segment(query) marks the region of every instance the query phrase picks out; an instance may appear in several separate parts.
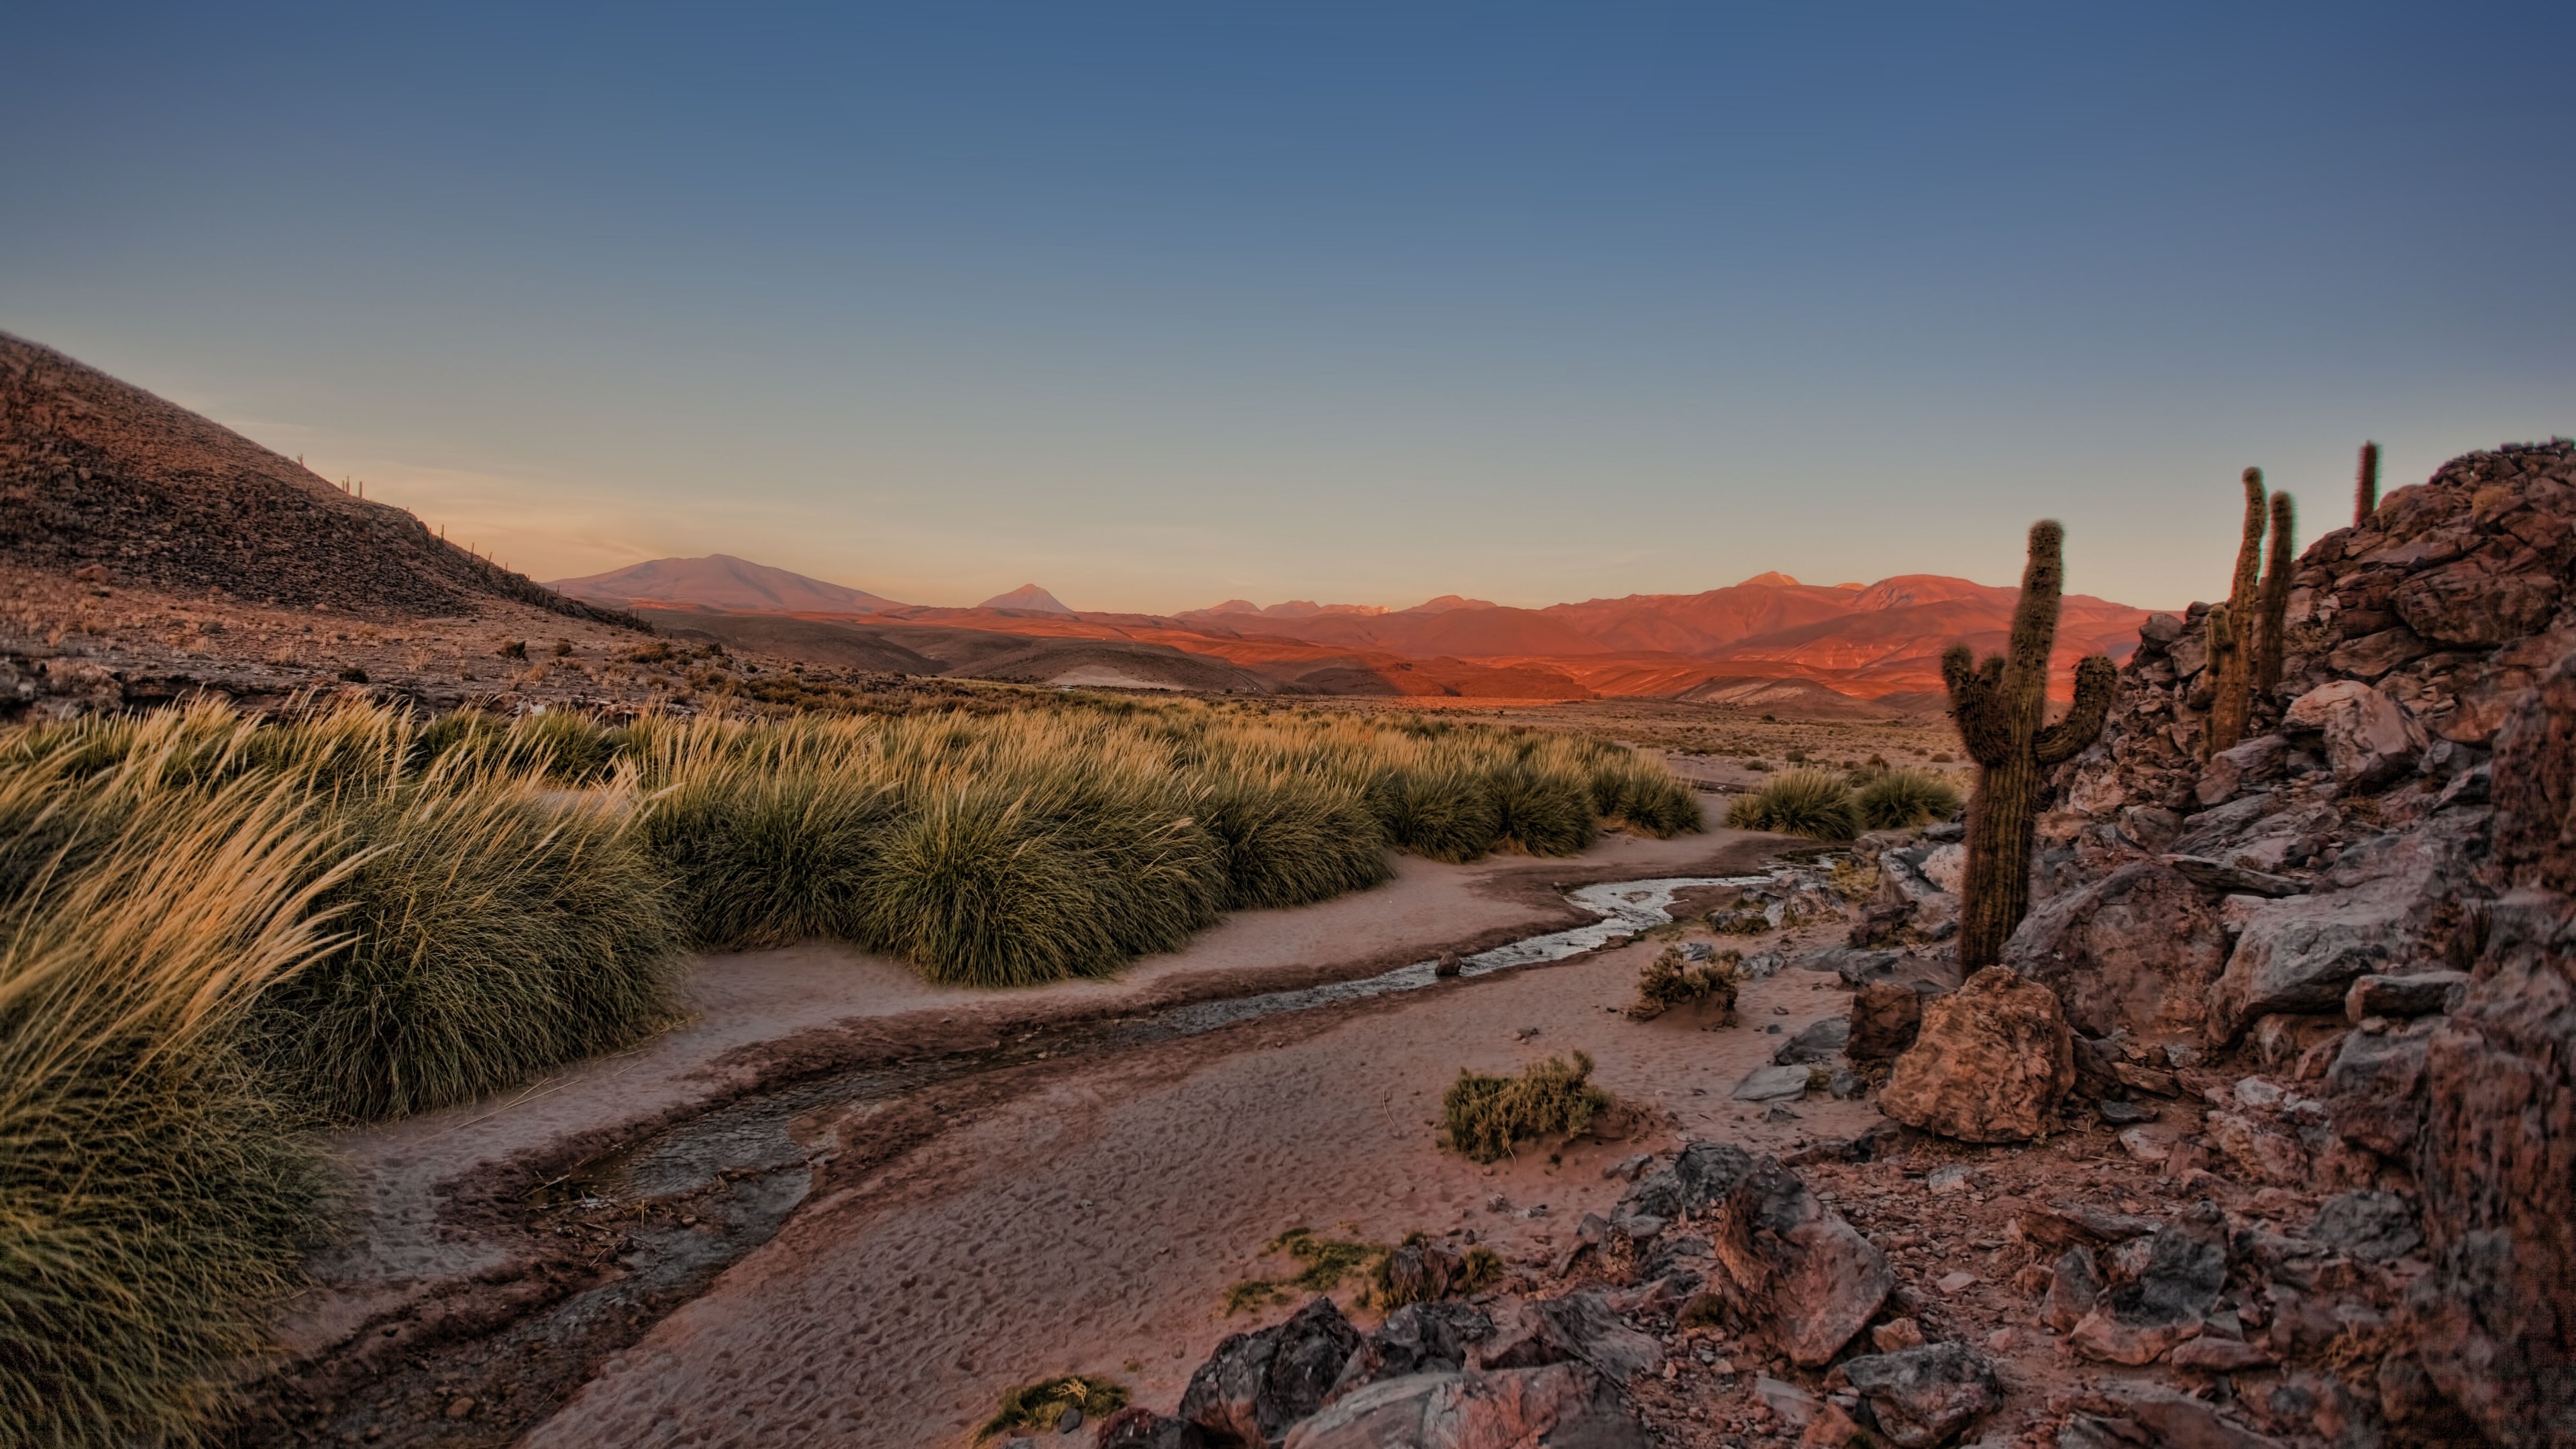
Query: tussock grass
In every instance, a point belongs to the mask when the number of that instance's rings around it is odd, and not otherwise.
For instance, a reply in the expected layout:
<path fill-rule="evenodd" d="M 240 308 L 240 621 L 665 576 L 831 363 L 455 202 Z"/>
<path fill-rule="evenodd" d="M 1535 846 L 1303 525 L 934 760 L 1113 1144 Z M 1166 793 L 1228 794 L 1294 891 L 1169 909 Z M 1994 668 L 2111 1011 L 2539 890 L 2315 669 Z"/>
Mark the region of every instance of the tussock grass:
<path fill-rule="evenodd" d="M 1648 1021 L 1676 1008 L 1716 1008 L 1732 1023 L 1737 995 L 1735 968 L 1741 960 L 1740 952 L 1727 951 L 1702 964 L 1686 963 L 1679 947 L 1668 947 L 1639 972 L 1638 999 L 1625 1013 L 1631 1020 Z"/>
<path fill-rule="evenodd" d="M 1754 792 L 1737 798 L 1730 806 L 1726 823 L 1731 827 L 1838 841 L 1851 839 L 1859 833 L 1861 821 L 1850 787 L 1842 776 L 1824 770 L 1802 769 L 1783 773 Z"/>
<path fill-rule="evenodd" d="M 137 810 L 130 795 L 171 762 L 166 748 L 80 782 L 74 752 L 0 771 L 0 816 L 40 816 L 55 850 L 0 903 L 0 1443 L 78 1447 L 188 1440 L 220 1403 L 232 1360 L 256 1347 L 258 1313 L 289 1289 L 296 1258 L 321 1221 L 320 1159 L 293 1134 L 293 1114 L 234 1047 L 260 992 L 329 949 L 328 925 L 312 906 L 336 882 L 294 787 L 251 779 Z"/>
<path fill-rule="evenodd" d="M 1087 1422 L 1103 1421 L 1127 1405 L 1130 1391 L 1114 1380 L 1099 1376 L 1066 1374 L 1005 1391 L 996 1414 L 975 1432 L 977 1444 L 1002 1435 L 1023 1431 L 1053 1434 L 1066 1409 L 1079 1409 Z"/>
<path fill-rule="evenodd" d="M 1227 1317 L 1250 1308 L 1293 1304 L 1299 1296 L 1331 1292 L 1354 1274 L 1369 1275 L 1381 1283 L 1383 1266 L 1391 1251 L 1386 1245 L 1324 1238 L 1306 1226 L 1288 1229 L 1265 1245 L 1265 1254 L 1285 1253 L 1305 1266 L 1295 1276 L 1281 1280 L 1252 1279 L 1230 1285 L 1224 1299 Z"/>
<path fill-rule="evenodd" d="M 1896 769 L 1877 774 L 1858 789 L 1854 801 L 1863 825 L 1871 830 L 1896 830 L 1956 816 L 1965 804 L 1959 791 L 1947 778 L 1931 772 L 1909 769 Z"/>
<path fill-rule="evenodd" d="M 1137 955 L 1175 949 L 1227 909 L 1312 902 L 1387 879 L 1391 848 L 1462 861 L 1498 850 L 1579 851 L 1607 822 L 1660 835 L 1698 827 L 1694 802 L 1651 761 L 1607 745 L 1471 725 L 1033 695 L 1017 712 L 639 721 L 612 729 L 576 714 L 437 716 L 351 703 L 254 724 L 218 706 L 0 730 L 0 1442 L 79 1446 L 186 1440 L 203 1427 L 321 1213 L 312 1125 L 401 1115 L 482 1096 L 631 1040 L 665 1018 L 674 950 L 831 938 L 902 956 L 934 980 L 1002 986 L 1108 972 Z M 1547 1120 L 1590 1120 L 1580 1073 Z"/>
<path fill-rule="evenodd" d="M 1444 1095 L 1444 1121 L 1451 1146 L 1478 1163 L 1494 1163 L 1513 1155 L 1516 1142 L 1551 1135 L 1575 1135 L 1588 1129 L 1596 1116 L 1611 1105 L 1610 1095 L 1587 1081 L 1595 1064 L 1587 1054 L 1577 1051 L 1571 1066 L 1555 1055 L 1527 1066 L 1518 1077 L 1489 1076 L 1463 1069 Z"/>

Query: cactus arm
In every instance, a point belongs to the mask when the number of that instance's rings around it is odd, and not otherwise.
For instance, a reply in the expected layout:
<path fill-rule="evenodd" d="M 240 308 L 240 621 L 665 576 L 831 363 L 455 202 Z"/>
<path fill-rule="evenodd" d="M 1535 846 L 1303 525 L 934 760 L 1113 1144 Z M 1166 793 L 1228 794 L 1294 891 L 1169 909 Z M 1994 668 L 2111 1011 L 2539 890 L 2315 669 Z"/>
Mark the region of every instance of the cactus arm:
<path fill-rule="evenodd" d="M 2000 684 L 2004 666 L 2001 658 L 1989 658 L 1981 668 L 1966 645 L 1957 645 L 1945 652 L 1942 662 L 1944 680 L 1952 703 L 1952 716 L 1969 757 L 1988 768 L 2000 763 L 2009 749 L 2009 726 L 1999 702 Z"/>
<path fill-rule="evenodd" d="M 2366 525 L 2377 507 L 2380 454 L 2379 446 L 2374 442 L 2365 442 L 2360 453 L 2356 482 L 2354 523 L 2356 527 Z"/>
<path fill-rule="evenodd" d="M 2086 750 L 2101 734 L 2116 692 L 2116 667 L 2108 657 L 2096 655 L 2085 658 L 2077 664 L 2074 702 L 2066 716 L 2053 726 L 2042 731 L 2034 743 L 2034 757 L 2041 766 L 2054 766 Z"/>
<path fill-rule="evenodd" d="M 2259 597 L 2260 614 L 2255 632 L 2253 660 L 2253 689 L 2256 697 L 2269 697 L 2281 681 L 2285 654 L 2286 614 L 2294 556 L 2295 504 L 2290 494 L 2278 491 L 2271 496 L 2269 555 Z"/>

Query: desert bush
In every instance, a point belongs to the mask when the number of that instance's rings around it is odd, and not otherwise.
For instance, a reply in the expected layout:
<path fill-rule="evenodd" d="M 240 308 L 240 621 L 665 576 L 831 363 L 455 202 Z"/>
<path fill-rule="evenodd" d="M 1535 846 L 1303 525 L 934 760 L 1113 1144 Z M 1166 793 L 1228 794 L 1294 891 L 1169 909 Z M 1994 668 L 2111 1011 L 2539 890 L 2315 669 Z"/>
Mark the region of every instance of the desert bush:
<path fill-rule="evenodd" d="M 1841 777 L 1826 771 L 1802 769 L 1782 774 L 1754 792 L 1737 798 L 1730 805 L 1726 823 L 1735 828 L 1798 835 L 1824 840 L 1847 840 L 1859 833 L 1860 819 L 1849 789 Z"/>
<path fill-rule="evenodd" d="M 348 938 L 339 948 L 266 995 L 257 1014 L 253 1051 L 301 1096 L 331 1117 L 352 1121 L 400 1115 L 472 1099 L 571 1060 L 622 1045 L 664 1019 L 674 946 L 656 873 L 629 833 L 629 811 L 616 799 L 555 799 L 540 778 L 445 766 L 379 795 L 342 800 L 330 819 L 338 847 L 358 862 L 323 898 Z"/>
<path fill-rule="evenodd" d="M 1696 794 L 1659 763 L 1624 749 L 1592 745 L 1586 759 L 1594 813 L 1606 820 L 1618 822 L 1645 833 L 1665 837 L 1701 829 L 1701 814 Z"/>
<path fill-rule="evenodd" d="M 1687 963 L 1679 946 L 1668 946 L 1640 971 L 1637 1000 L 1625 1013 L 1631 1020 L 1648 1021 L 1676 1008 L 1715 1008 L 1727 1023 L 1732 1024 L 1737 996 L 1735 969 L 1742 955 L 1731 950 L 1701 964 Z"/>
<path fill-rule="evenodd" d="M 135 765 L 85 785 L 67 785 L 59 773 L 22 767 L 0 776 L 0 811 L 28 819 L 27 791 L 43 791 L 52 838 L 88 845 L 76 868 L 67 856 L 29 874 L 0 907 L 0 1443 L 109 1447 L 191 1439 L 223 1401 L 237 1361 L 259 1345 L 263 1313 L 290 1288 L 296 1262 L 322 1221 L 324 1178 L 320 1157 L 293 1132 L 293 1115 L 236 1051 L 237 1032 L 261 992 L 328 947 L 327 926 L 308 907 L 335 882 L 297 791 L 269 780 L 245 780 L 131 809 Z"/>
<path fill-rule="evenodd" d="M 1578 854 L 1598 840 L 1599 821 L 1592 808 L 1589 781 L 1585 775 L 1548 760 L 1516 760 L 1497 765 L 1488 776 L 1488 786 L 1497 809 L 1499 841 L 1535 856 L 1569 856 Z"/>
<path fill-rule="evenodd" d="M 1079 1409 L 1087 1422 L 1104 1421 L 1127 1405 L 1130 1391 L 1113 1380 L 1098 1376 L 1066 1374 L 1005 1391 L 995 1415 L 976 1431 L 975 1442 L 979 1444 L 993 1438 L 1021 1431 L 1053 1434 L 1066 1409 Z"/>
<path fill-rule="evenodd" d="M 1491 1164 L 1512 1155 L 1516 1142 L 1553 1134 L 1573 1135 L 1585 1131 L 1611 1101 L 1608 1093 L 1588 1083 L 1594 1063 L 1587 1054 L 1577 1051 L 1572 1066 L 1554 1055 L 1526 1067 L 1519 1076 L 1489 1076 L 1464 1069 L 1444 1094 L 1444 1120 L 1451 1146 L 1474 1161 Z"/>
<path fill-rule="evenodd" d="M 1868 830 L 1901 830 L 1930 821 L 1947 819 L 1957 814 L 1965 803 L 1957 789 L 1943 776 L 1927 771 L 1897 769 L 1878 774 L 1859 789 L 1854 800 L 1862 823 Z"/>
<path fill-rule="evenodd" d="M 816 938 L 869 944 L 868 890 L 886 829 L 899 811 L 890 785 L 851 774 L 803 769 L 767 772 L 716 761 L 660 794 L 644 812 L 639 841 L 671 887 L 674 918 L 683 934 L 701 946 L 717 949 L 757 948 Z"/>
<path fill-rule="evenodd" d="M 1389 842 L 1397 848 L 1437 861 L 1461 863 L 1488 855 L 1502 833 L 1500 810 L 1480 771 L 1462 760 L 1444 760 L 1417 768 L 1388 771 L 1372 795 L 1375 812 Z"/>
<path fill-rule="evenodd" d="M 1303 905 L 1374 885 L 1391 877 L 1384 840 L 1362 794 L 1317 774 L 1276 771 L 1260 775 L 1229 772 L 1209 781 L 1193 804 L 1193 816 L 1220 848 L 1226 880 L 1225 906 L 1230 909 Z"/>

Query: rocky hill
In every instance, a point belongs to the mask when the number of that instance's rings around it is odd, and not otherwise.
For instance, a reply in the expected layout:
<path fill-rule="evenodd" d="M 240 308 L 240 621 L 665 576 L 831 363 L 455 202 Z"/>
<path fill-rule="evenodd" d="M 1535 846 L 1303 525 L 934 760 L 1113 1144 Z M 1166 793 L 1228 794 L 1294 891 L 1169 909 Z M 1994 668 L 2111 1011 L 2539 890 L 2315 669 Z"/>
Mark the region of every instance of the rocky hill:
<path fill-rule="evenodd" d="M 2576 1438 L 2576 939 L 2576 448 L 2565 441 L 2465 455 L 2308 548 L 2294 577 L 2285 678 L 2241 745 L 2202 760 L 2211 696 L 2203 611 L 2149 620 L 2103 740 L 2061 770 L 2036 872 L 2042 900 L 2007 949 L 2007 964 L 2056 988 L 2080 1034 L 2077 1053 L 2135 1083 L 2137 1047 L 2233 1053 L 2243 1080 L 2195 1105 L 2191 1147 L 2219 1171 L 2253 1185 L 2339 1187 L 2383 1196 L 2410 1244 L 2389 1273 L 2268 1287 L 2271 1312 L 2367 1324 L 2331 1394 L 2350 1399 L 2348 1445 L 2383 1426 L 2403 1442 L 2458 1442 L 2443 1415 L 2462 1411 L 2496 1443 L 2576 1445 Z"/>
<path fill-rule="evenodd" d="M 587 621 L 637 625 L 629 616 L 569 599 L 441 540 L 405 510 L 352 497 L 303 467 L 195 414 L 33 342 L 0 333 L 0 564 L 60 573 L 95 566 L 119 583 L 177 592 L 217 591 L 251 605 L 328 608 L 370 619 L 471 614 L 478 600 L 504 600 Z"/>

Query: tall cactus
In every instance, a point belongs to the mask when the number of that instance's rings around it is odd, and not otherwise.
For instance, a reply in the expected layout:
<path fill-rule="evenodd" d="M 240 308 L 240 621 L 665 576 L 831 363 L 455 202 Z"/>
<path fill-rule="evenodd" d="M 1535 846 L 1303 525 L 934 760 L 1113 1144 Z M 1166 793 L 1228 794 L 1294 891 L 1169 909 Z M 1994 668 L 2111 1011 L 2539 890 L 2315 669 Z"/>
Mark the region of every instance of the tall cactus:
<path fill-rule="evenodd" d="M 2260 616 L 2254 642 L 2253 690 L 2260 697 L 2269 697 L 2281 682 L 2284 664 L 2287 607 L 2294 559 L 2295 501 L 2285 490 L 2271 494 L 2268 560 L 2259 593 Z"/>
<path fill-rule="evenodd" d="M 2205 637 L 2215 696 L 2210 713 L 2205 745 L 2211 755 L 2229 748 L 2243 740 L 2251 715 L 2259 591 L 2268 502 L 2260 468 L 2250 467 L 2243 471 L 2246 511 L 2231 590 L 2221 612 L 2213 607 Z"/>
<path fill-rule="evenodd" d="M 2360 452 L 2356 483 L 2354 523 L 2356 527 L 2366 524 L 2377 507 L 2380 451 L 2375 441 L 2366 441 Z"/>
<path fill-rule="evenodd" d="M 2115 669 L 2108 657 L 2088 656 L 2077 665 L 2073 706 L 2059 724 L 2045 725 L 2046 687 L 2060 611 L 2063 529 L 2055 520 L 2042 520 L 2030 529 L 2026 569 L 2005 655 L 1977 663 L 1966 645 L 1952 647 L 1942 660 L 1954 720 L 1979 773 L 1970 809 L 1960 923 L 1960 962 L 1967 973 L 1999 962 L 2003 945 L 2028 910 L 2030 863 L 2043 770 L 2069 760 L 2101 734 L 2114 691 Z"/>

